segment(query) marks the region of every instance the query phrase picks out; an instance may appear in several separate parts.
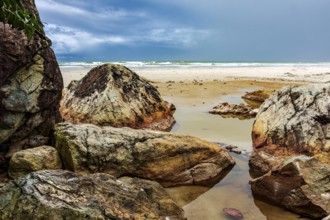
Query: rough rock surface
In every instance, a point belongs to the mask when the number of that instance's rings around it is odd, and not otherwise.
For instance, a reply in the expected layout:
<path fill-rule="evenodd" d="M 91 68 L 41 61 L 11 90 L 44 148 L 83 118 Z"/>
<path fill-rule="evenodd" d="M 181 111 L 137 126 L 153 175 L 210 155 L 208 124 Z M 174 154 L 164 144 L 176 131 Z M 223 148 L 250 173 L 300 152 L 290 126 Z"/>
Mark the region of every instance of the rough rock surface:
<path fill-rule="evenodd" d="M 319 219 L 329 214 L 330 208 L 330 125 L 330 84 L 317 84 L 319 85 L 295 86 L 286 87 L 274 93 L 264 102 L 260 109 L 253 126 L 252 136 L 254 151 L 249 161 L 250 171 L 253 177 L 259 177 L 252 181 L 252 190 L 255 195 L 282 206 L 299 214 L 307 216 L 311 218 Z"/>
<path fill-rule="evenodd" d="M 32 135 L 39 135 L 48 136 L 55 123 L 61 121 L 61 117 L 59 111 L 59 105 L 62 93 L 63 86 L 63 82 L 59 67 L 54 54 L 51 48 L 51 41 L 43 35 L 37 33 L 29 41 L 23 31 L 19 31 L 10 27 L 0 22 L 0 153 L 8 151 L 8 147 Z M 37 13 L 34 1 L 24 0 L 23 2 L 28 9 L 36 14 Z M 0 166 L 6 166 L 1 161 Z"/>
<path fill-rule="evenodd" d="M 49 169 L 62 169 L 62 164 L 60 156 L 58 152 L 54 147 L 48 146 L 42 146 L 38 147 L 24 150 L 14 153 L 10 161 L 8 173 L 11 178 L 15 179 L 19 177 L 25 176 L 25 175 L 35 171 Z"/>
<path fill-rule="evenodd" d="M 137 177 L 159 181 L 163 186 L 186 185 L 204 185 L 213 184 L 221 179 L 226 172 L 230 169 L 235 162 L 227 152 L 215 144 L 188 136 L 178 135 L 162 132 L 138 130 L 127 128 L 100 127 L 89 124 L 79 124 L 61 123 L 56 125 L 54 137 L 56 147 L 60 153 L 65 169 L 81 173 L 95 173 L 99 172 L 106 173 L 119 177 L 124 175 Z"/>
<path fill-rule="evenodd" d="M 90 123 L 98 125 L 109 125 L 115 127 L 121 127 L 144 128 L 167 131 L 172 127 L 175 122 L 173 115 L 175 107 L 162 99 L 157 89 L 148 82 L 129 69 L 123 66 L 111 64 L 105 64 L 94 68 L 83 78 L 79 81 L 75 81 L 71 82 L 66 91 L 62 101 L 60 110 L 63 117 L 66 121 L 74 123 Z"/>
<path fill-rule="evenodd" d="M 73 219 L 77 220 L 92 219 L 184 219 L 184 214 L 182 209 L 177 206 L 162 187 L 158 183 L 140 179 L 126 177 L 118 180 L 107 174 L 95 174 L 88 176 L 80 175 L 69 171 L 59 170 L 45 170 L 32 173 L 24 177 L 6 185 L 0 189 L 0 220 L 15 219 L 37 220 L 46 219 Z"/>
<path fill-rule="evenodd" d="M 253 126 L 252 136 L 254 148 L 257 152 L 262 151 L 277 156 L 303 155 L 314 156 L 324 163 L 330 164 L 330 84 L 318 84 L 298 87 L 294 86 L 286 87 L 275 93 L 262 105 L 257 116 Z"/>
<path fill-rule="evenodd" d="M 226 102 L 224 103 L 222 103 L 214 107 L 213 108 L 209 113 L 214 114 L 218 114 L 224 117 L 236 117 L 240 119 L 245 119 L 254 118 L 257 114 L 258 110 L 253 108 L 253 107 L 246 105 L 243 104 L 243 103 L 236 105 L 238 104 L 229 104 Z"/>
<path fill-rule="evenodd" d="M 262 176 L 251 181 L 252 191 L 254 195 L 266 200 L 282 206 L 301 215 L 316 219 L 322 219 L 330 214 L 330 165 L 327 164 L 323 164 L 317 159 L 305 156 L 297 156 L 289 159 Z"/>
<path fill-rule="evenodd" d="M 246 103 L 254 108 L 259 108 L 262 103 L 268 98 L 269 98 L 270 94 L 274 92 L 275 91 L 270 91 L 256 90 L 258 91 L 248 92 L 243 96 L 242 97 L 243 99 Z"/>

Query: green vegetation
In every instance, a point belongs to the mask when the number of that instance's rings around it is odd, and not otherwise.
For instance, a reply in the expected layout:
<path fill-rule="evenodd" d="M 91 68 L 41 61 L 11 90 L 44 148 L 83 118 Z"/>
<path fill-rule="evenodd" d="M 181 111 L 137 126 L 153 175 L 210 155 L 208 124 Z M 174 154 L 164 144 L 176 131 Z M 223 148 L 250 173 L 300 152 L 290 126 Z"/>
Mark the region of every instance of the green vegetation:
<path fill-rule="evenodd" d="M 0 21 L 11 25 L 11 26 L 20 30 L 24 30 L 29 40 L 30 39 L 31 39 L 33 35 L 37 32 L 41 34 L 44 34 L 43 29 L 43 25 L 39 19 L 31 12 L 25 8 L 22 2 L 22 0 L 0 0 Z"/>

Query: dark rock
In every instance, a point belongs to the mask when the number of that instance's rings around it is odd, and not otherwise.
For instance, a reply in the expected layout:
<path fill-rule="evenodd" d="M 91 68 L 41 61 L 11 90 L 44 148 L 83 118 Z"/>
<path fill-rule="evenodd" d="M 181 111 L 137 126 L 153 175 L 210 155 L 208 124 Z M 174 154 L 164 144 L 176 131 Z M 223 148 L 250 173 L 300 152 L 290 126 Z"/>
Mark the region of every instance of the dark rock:
<path fill-rule="evenodd" d="M 258 110 L 253 108 L 250 106 L 242 104 L 243 103 L 236 105 L 238 104 L 229 104 L 226 102 L 224 103 L 222 103 L 214 107 L 213 108 L 209 113 L 214 114 L 218 114 L 224 117 L 235 117 L 241 119 L 247 119 L 254 118 L 256 115 L 258 111 Z"/>
<path fill-rule="evenodd" d="M 68 171 L 60 170 L 46 170 L 32 173 L 24 177 L 6 185 L 0 189 L 0 220 L 15 219 L 37 220 L 46 219 L 73 219 L 78 220 L 91 219 L 185 219 L 184 214 L 182 209 L 176 205 L 166 192 L 158 183 L 141 179 L 125 177 L 126 178 L 116 179 L 111 175 L 101 173 L 85 176 Z"/>
<path fill-rule="evenodd" d="M 135 73 L 129 69 L 123 66 L 110 64 L 105 64 L 94 68 L 83 78 L 79 81 L 75 81 L 71 82 L 66 91 L 61 106 L 61 114 L 66 121 L 74 123 L 90 123 L 105 126 L 121 127 L 144 128 L 167 131 L 171 129 L 175 121 L 173 117 L 174 110 L 173 105 L 163 100 L 155 87 L 151 85 L 148 81 L 140 77 Z"/>
<path fill-rule="evenodd" d="M 40 33 L 36 33 L 29 41 L 24 32 L 13 28 L 0 22 L 0 142 L 1 146 L 7 145 L 7 147 L 31 136 L 38 135 L 49 136 L 50 132 L 53 128 L 54 124 L 61 121 L 61 117 L 59 111 L 59 103 L 61 98 L 63 86 L 63 82 L 59 67 L 54 54 L 51 48 L 51 41 Z M 23 5 L 39 17 L 33 1 L 23 0 Z"/>
<path fill-rule="evenodd" d="M 101 172 L 110 174 L 118 177 L 126 175 L 159 181 L 163 186 L 186 185 L 211 185 L 219 181 L 227 172 L 235 162 L 227 152 L 215 144 L 192 137 L 188 136 L 153 131 L 137 130 L 126 128 L 100 127 L 89 124 L 81 124 L 59 123 L 55 129 L 55 146 L 59 151 L 66 169 L 77 172 L 84 173 L 92 173 Z"/>

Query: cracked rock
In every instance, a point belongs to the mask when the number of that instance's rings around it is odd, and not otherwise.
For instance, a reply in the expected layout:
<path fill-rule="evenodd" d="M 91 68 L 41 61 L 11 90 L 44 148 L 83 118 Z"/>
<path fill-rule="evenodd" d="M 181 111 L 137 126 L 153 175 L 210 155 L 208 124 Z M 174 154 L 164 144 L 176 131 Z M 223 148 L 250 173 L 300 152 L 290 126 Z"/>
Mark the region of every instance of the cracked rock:
<path fill-rule="evenodd" d="M 62 101 L 60 110 L 63 117 L 66 121 L 74 123 L 90 123 L 103 126 L 124 127 L 130 127 L 140 129 L 145 128 L 155 130 L 167 131 L 171 129 L 175 122 L 173 115 L 175 108 L 173 105 L 163 100 L 156 88 L 147 81 L 129 69 L 121 65 L 105 64 L 94 68 L 83 78 L 79 81 L 72 81 L 66 91 Z"/>
<path fill-rule="evenodd" d="M 138 130 L 127 128 L 100 127 L 90 124 L 79 124 L 61 123 L 56 125 L 54 137 L 55 145 L 61 156 L 65 169 L 80 173 L 94 173 L 101 172 L 110 174 L 116 177 L 125 176 L 131 176 L 158 181 L 164 186 L 187 185 L 211 185 L 219 181 L 227 172 L 235 162 L 227 152 L 217 145 L 200 139 L 188 136 L 152 131 Z"/>
<path fill-rule="evenodd" d="M 156 182 L 128 177 L 117 179 L 110 175 L 101 173 L 85 176 L 68 171 L 62 170 L 46 170 L 35 172 L 7 184 L 0 189 L 0 220 L 15 219 L 35 220 L 48 219 L 56 219 L 60 220 L 69 219 L 81 220 L 88 219 L 169 219 L 178 220 L 185 219 L 183 210 L 172 200 L 163 187 Z"/>

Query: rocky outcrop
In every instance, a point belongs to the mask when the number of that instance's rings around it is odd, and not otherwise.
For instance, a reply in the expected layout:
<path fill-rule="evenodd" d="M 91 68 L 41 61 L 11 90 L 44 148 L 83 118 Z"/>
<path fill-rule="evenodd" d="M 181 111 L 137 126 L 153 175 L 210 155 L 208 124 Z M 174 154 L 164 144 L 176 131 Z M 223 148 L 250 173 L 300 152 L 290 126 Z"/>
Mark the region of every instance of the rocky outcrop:
<path fill-rule="evenodd" d="M 111 64 L 105 64 L 94 68 L 83 78 L 79 81 L 75 81 L 71 82 L 66 91 L 62 101 L 60 110 L 63 117 L 66 121 L 74 123 L 90 123 L 103 126 L 107 125 L 115 127 L 121 127 L 144 128 L 167 131 L 172 127 L 175 122 L 173 115 L 175 107 L 162 99 L 157 89 L 148 82 L 129 69 L 123 66 Z"/>
<path fill-rule="evenodd" d="M 50 169 L 62 169 L 62 164 L 61 159 L 56 149 L 50 146 L 42 146 L 38 147 L 24 150 L 14 153 L 10 161 L 8 173 L 10 177 L 14 179 L 18 178 L 35 171 Z"/>
<path fill-rule="evenodd" d="M 222 103 L 214 107 L 213 108 L 209 113 L 214 114 L 218 114 L 225 118 L 229 117 L 233 117 L 241 119 L 248 119 L 253 118 L 257 115 L 258 109 L 255 109 L 250 106 L 246 105 L 242 104 L 244 103 L 238 104 L 229 104 L 226 102 L 224 103 Z"/>
<path fill-rule="evenodd" d="M 256 152 L 262 151 L 277 156 L 284 156 L 301 155 L 314 156 L 324 163 L 330 164 L 330 84 L 325 84 L 321 85 L 311 85 L 299 87 L 295 86 L 286 87 L 275 93 L 262 105 L 257 116 L 253 126 L 252 135 L 253 145 Z"/>
<path fill-rule="evenodd" d="M 259 108 L 262 103 L 268 98 L 269 98 L 270 94 L 274 92 L 275 91 L 271 91 L 257 90 L 258 91 L 246 92 L 246 93 L 242 98 L 246 103 L 254 108 Z"/>
<path fill-rule="evenodd" d="M 186 185 L 209 185 L 219 181 L 228 170 L 235 163 L 228 153 L 215 144 L 188 136 L 178 135 L 161 132 L 138 130 L 127 128 L 99 127 L 91 124 L 81 124 L 59 123 L 55 129 L 55 146 L 60 153 L 65 169 L 81 173 L 94 173 L 101 172 L 110 174 L 116 177 L 125 176 L 132 176 L 159 181 L 163 186 Z"/>
<path fill-rule="evenodd" d="M 117 179 L 107 174 L 95 174 L 88 176 L 80 175 L 69 171 L 59 170 L 46 170 L 32 173 L 24 177 L 6 185 L 0 189 L 0 220 L 15 219 L 37 220 L 42 219 L 73 219 L 77 220 L 92 219 L 184 219 L 184 214 L 182 209 L 175 204 L 166 192 L 158 183 L 141 179 L 124 177 L 126 178 Z"/>
<path fill-rule="evenodd" d="M 286 87 L 276 92 L 266 100 L 260 109 L 253 126 L 252 136 L 254 151 L 249 162 L 251 174 L 257 179 L 252 180 L 252 191 L 255 195 L 284 207 L 299 214 L 316 219 L 320 219 L 330 214 L 330 140 L 330 84 L 321 84 L 298 87 L 294 86 Z"/>
<path fill-rule="evenodd" d="M 315 219 L 322 219 L 330 214 L 330 165 L 321 163 L 317 159 L 305 156 L 296 156 L 280 164 L 264 175 L 251 181 L 252 193 L 256 196 L 281 206 L 304 216 Z"/>
<path fill-rule="evenodd" d="M 61 121 L 61 117 L 59 111 L 59 104 L 61 97 L 63 85 L 62 77 L 54 54 L 51 48 L 51 41 L 40 33 L 36 33 L 29 41 L 22 30 L 20 31 L 0 22 L 0 150 L 0 154 L 6 154 L 10 146 L 27 138 L 34 135 L 39 135 L 48 136 L 54 124 Z M 23 2 L 26 7 L 38 17 L 36 9 L 33 1 L 24 0 Z M 3 162 L 0 158 L 1 166 L 6 166 L 7 160 Z"/>

